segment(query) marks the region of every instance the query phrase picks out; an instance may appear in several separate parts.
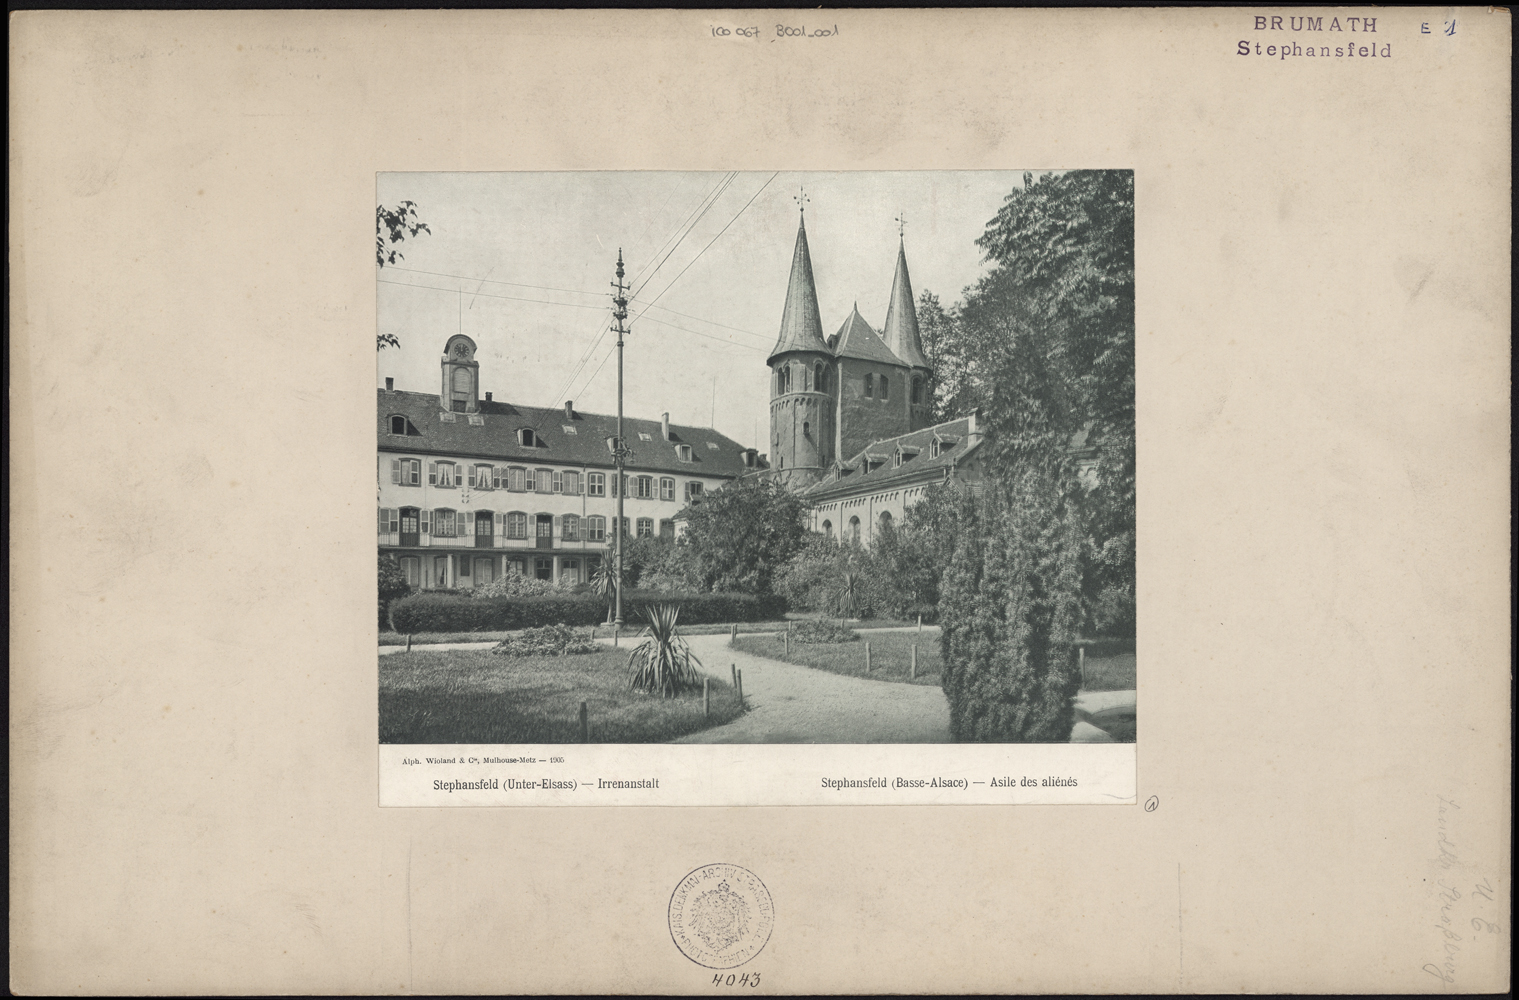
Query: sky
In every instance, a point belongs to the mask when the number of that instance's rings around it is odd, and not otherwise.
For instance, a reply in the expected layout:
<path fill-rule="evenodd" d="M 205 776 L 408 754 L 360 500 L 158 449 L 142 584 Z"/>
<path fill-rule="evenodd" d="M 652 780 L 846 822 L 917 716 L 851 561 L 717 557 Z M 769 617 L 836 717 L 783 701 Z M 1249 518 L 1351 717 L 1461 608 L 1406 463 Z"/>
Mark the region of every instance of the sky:
<path fill-rule="evenodd" d="M 392 376 L 398 389 L 436 393 L 445 339 L 461 331 L 476 341 L 482 389 L 517 405 L 560 406 L 568 398 L 583 412 L 616 411 L 615 337 L 607 331 L 619 247 L 631 285 L 630 332 L 625 341 L 624 413 L 654 420 L 667 411 L 673 424 L 712 426 L 742 444 L 765 451 L 768 429 L 768 355 L 777 338 L 797 232 L 799 193 L 804 192 L 808 240 L 825 336 L 838 330 L 855 304 L 873 327 L 883 326 L 899 243 L 899 217 L 915 296 L 930 289 L 948 305 L 985 272 L 975 240 L 1023 176 L 1014 172 L 683 173 L 671 172 L 479 173 L 383 173 L 377 178 L 377 198 L 388 207 L 409 199 L 431 231 L 396 245 L 406 257 L 376 270 L 378 333 L 395 335 L 401 346 L 378 352 L 378 386 Z"/>

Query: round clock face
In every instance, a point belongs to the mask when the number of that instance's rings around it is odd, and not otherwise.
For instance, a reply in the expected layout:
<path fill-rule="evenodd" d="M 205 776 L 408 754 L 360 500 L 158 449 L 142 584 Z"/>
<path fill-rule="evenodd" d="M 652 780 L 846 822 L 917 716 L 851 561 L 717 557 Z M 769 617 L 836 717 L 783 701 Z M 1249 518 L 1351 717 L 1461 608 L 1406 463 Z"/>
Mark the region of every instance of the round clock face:
<path fill-rule="evenodd" d="M 454 347 L 454 353 L 456 357 L 463 358 L 467 356 L 468 352 L 468 348 L 466 344 L 460 343 Z"/>

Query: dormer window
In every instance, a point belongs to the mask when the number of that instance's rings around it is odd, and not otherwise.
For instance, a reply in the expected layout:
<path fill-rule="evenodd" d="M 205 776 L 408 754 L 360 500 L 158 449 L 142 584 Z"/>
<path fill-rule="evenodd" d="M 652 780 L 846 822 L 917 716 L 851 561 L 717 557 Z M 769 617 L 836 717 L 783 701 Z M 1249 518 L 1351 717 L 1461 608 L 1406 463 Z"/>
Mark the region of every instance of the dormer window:
<path fill-rule="evenodd" d="M 389 420 L 389 433 L 398 436 L 419 436 L 420 432 L 415 427 L 408 418 L 403 415 L 390 415 Z"/>
<path fill-rule="evenodd" d="M 652 440 L 652 434 L 645 432 L 639 432 L 638 435 L 641 440 L 647 442 Z"/>
<path fill-rule="evenodd" d="M 519 443 L 522 447 L 535 448 L 543 446 L 539 437 L 533 429 L 529 428 L 520 428 L 517 433 Z"/>
<path fill-rule="evenodd" d="M 897 449 L 894 453 L 893 460 L 894 467 L 898 468 L 902 465 L 903 455 L 901 450 Z"/>
<path fill-rule="evenodd" d="M 936 458 L 939 456 L 941 447 L 940 441 L 936 438 L 931 441 L 929 448 L 931 458 Z"/>
<path fill-rule="evenodd" d="M 685 444 L 681 444 L 676 446 L 677 455 L 680 461 L 684 462 L 688 462 L 692 461 L 692 452 L 690 446 Z"/>

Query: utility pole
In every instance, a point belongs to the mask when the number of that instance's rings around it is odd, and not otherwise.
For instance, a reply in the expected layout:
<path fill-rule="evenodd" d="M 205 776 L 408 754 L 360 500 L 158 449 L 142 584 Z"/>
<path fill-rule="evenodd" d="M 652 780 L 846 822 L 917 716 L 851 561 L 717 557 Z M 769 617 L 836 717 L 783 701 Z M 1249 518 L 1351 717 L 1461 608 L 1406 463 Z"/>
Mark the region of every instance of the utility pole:
<path fill-rule="evenodd" d="M 625 323 L 628 314 L 626 293 L 627 287 L 623 282 L 625 271 L 620 247 L 616 270 L 617 281 L 612 285 L 616 290 L 614 316 L 617 339 L 618 370 L 617 424 L 614 451 L 615 467 L 616 509 L 614 570 L 615 600 L 614 629 L 614 646 L 617 643 L 624 620 L 622 607 L 624 496 L 625 492 L 624 463 L 627 455 L 623 427 L 623 363 Z"/>

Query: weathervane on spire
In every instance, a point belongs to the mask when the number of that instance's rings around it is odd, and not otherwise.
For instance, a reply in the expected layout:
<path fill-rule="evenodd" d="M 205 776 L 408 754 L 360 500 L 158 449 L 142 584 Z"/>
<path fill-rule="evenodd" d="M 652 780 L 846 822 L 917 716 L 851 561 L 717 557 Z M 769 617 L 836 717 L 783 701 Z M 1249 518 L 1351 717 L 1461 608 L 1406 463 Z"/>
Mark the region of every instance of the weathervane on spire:
<path fill-rule="evenodd" d="M 811 200 L 806 197 L 804 187 L 799 187 L 799 194 L 793 198 L 798 204 L 803 217 L 805 214 L 805 204 Z"/>
<path fill-rule="evenodd" d="M 899 214 L 893 221 L 897 222 L 899 227 L 899 240 L 904 238 L 905 222 L 905 212 L 900 212 Z"/>

